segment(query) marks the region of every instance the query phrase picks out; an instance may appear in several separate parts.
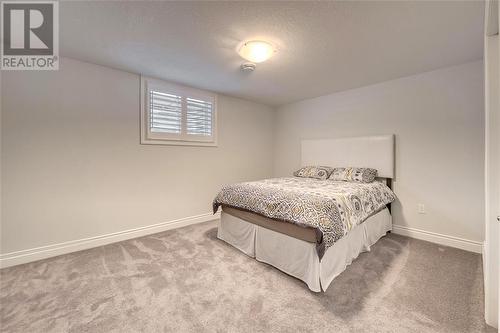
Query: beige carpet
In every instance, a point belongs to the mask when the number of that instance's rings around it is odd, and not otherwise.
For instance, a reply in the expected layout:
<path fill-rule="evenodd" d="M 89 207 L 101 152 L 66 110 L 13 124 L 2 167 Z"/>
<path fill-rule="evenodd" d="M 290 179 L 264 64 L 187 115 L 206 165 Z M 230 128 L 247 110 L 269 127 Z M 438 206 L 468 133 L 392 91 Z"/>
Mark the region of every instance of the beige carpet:
<path fill-rule="evenodd" d="M 479 255 L 390 234 L 379 241 L 369 253 L 364 253 L 335 280 L 326 293 L 318 294 L 309 291 L 303 283 L 267 265 L 255 261 L 217 239 L 215 222 L 210 222 L 2 270 L 0 294 L 1 310 L 1 329 L 5 332 L 491 332 L 484 324 L 482 288 L 481 259 Z"/>

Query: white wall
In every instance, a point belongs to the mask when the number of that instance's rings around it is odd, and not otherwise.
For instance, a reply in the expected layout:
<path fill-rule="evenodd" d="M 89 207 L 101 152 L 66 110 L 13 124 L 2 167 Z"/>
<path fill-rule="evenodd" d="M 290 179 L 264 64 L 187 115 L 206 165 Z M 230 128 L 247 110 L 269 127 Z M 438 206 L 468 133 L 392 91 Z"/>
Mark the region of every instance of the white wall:
<path fill-rule="evenodd" d="M 396 133 L 396 179 L 394 186 L 399 199 L 393 206 L 394 223 L 398 225 L 444 235 L 461 238 L 465 241 L 448 238 L 452 245 L 461 245 L 465 248 L 480 251 L 480 244 L 483 240 L 484 195 L 484 119 L 483 70 L 482 62 L 473 62 L 352 90 L 311 99 L 280 107 L 275 120 L 274 176 L 287 176 L 300 166 L 300 139 L 305 138 L 318 138 L 356 136 Z M 428 214 L 417 214 L 417 203 L 424 203 Z M 436 240 L 437 235 L 415 234 Z"/>
<path fill-rule="evenodd" d="M 495 8 L 494 3 L 487 1 L 486 6 L 486 33 L 484 42 L 485 98 L 486 123 L 485 144 L 485 191 L 486 195 L 485 206 L 485 240 L 483 258 L 484 267 L 485 291 L 485 319 L 488 324 L 495 327 L 499 327 L 500 312 L 499 301 L 499 269 L 500 255 L 499 251 L 500 231 L 500 224 L 495 220 L 500 213 L 500 93 L 500 47 L 498 31 L 500 27 L 493 24 L 498 24 L 498 20 L 493 20 L 494 16 L 500 16 L 500 8 Z"/>
<path fill-rule="evenodd" d="M 1 166 L 2 196 L 1 255 L 43 246 L 93 237 L 209 213 L 213 197 L 223 183 L 287 175 L 300 166 L 300 139 L 395 133 L 397 143 L 395 190 L 400 200 L 393 205 L 394 220 L 397 225 L 463 239 L 474 247 L 483 240 L 484 196 L 484 107 L 482 62 L 475 62 L 303 101 L 281 107 L 275 112 L 269 107 L 225 96 L 219 96 L 219 147 L 151 146 L 139 145 L 139 75 L 63 58 L 60 72 L 2 72 Z M 426 204 L 427 215 L 417 214 L 417 203 Z"/>
<path fill-rule="evenodd" d="M 1 95 L 2 87 L 2 72 L 4 72 L 0 70 L 0 247 L 1 249 L 2 229 L 2 199 L 1 201 L 3 191 L 2 182 L 2 167 L 1 158 L 3 155 L 2 146 L 3 148 L 2 141 L 2 134 L 1 136 L 2 130 L 1 132 L 2 124 L 2 93 Z"/>
<path fill-rule="evenodd" d="M 62 59 L 59 71 L 44 72 L 38 71 L 2 72 L 2 121 L 1 125 L 2 153 L 2 226 L 1 253 L 5 254 L 21 250 L 102 235 L 211 212 L 211 203 L 221 184 L 269 177 L 272 173 L 273 110 L 269 107 L 230 97 L 218 96 L 219 147 L 200 147 L 139 145 L 139 75 L 68 59 Z"/>

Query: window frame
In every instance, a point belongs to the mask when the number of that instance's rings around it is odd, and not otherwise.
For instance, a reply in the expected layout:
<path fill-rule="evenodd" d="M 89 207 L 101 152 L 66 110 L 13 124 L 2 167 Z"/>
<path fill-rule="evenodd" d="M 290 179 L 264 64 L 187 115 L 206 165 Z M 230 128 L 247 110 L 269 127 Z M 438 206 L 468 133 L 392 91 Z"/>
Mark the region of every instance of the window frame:
<path fill-rule="evenodd" d="M 168 145 L 199 146 L 217 146 L 217 94 L 211 92 L 180 85 L 169 82 L 148 77 L 141 75 L 140 89 L 141 89 L 140 127 L 141 137 L 141 144 Z M 151 117 L 149 91 L 155 88 L 161 92 L 182 96 L 182 109 L 181 134 L 152 132 L 150 126 L 150 121 Z M 209 137 L 202 135 L 186 134 L 187 120 L 186 98 L 193 98 L 202 100 L 212 102 L 212 135 Z"/>

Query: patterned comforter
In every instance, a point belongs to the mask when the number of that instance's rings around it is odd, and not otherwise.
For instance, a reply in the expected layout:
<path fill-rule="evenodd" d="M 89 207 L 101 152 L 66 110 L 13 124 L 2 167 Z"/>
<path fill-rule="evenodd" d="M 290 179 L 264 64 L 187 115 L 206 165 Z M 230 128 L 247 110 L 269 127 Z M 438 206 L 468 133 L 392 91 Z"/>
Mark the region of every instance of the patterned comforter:
<path fill-rule="evenodd" d="M 387 185 L 378 181 L 368 183 L 322 180 L 307 178 L 293 177 L 289 178 L 279 178 L 228 185 L 223 187 L 213 202 L 214 214 L 222 204 L 250 211 L 267 217 L 293 223 L 305 227 L 314 227 L 317 231 L 317 249 L 320 260 L 322 258 L 326 250 L 338 240 L 345 236 L 352 228 L 361 223 L 370 216 L 382 209 L 389 203 L 395 200 L 395 195 Z"/>

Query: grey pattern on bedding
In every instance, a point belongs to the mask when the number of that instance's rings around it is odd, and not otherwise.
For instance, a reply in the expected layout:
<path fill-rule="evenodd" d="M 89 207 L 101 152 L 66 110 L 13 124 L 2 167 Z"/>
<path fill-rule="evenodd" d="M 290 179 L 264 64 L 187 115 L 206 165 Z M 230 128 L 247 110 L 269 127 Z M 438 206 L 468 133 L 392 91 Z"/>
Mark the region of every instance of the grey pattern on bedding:
<path fill-rule="evenodd" d="M 312 227 L 316 229 L 318 237 L 316 246 L 320 260 L 327 249 L 344 236 L 354 227 L 395 200 L 395 195 L 387 185 L 379 181 L 368 183 L 322 180 L 307 178 L 292 177 L 288 178 L 279 178 L 225 185 L 213 201 L 213 208 L 214 214 L 222 204 L 254 212 L 270 218 L 289 222 L 305 227 Z"/>

